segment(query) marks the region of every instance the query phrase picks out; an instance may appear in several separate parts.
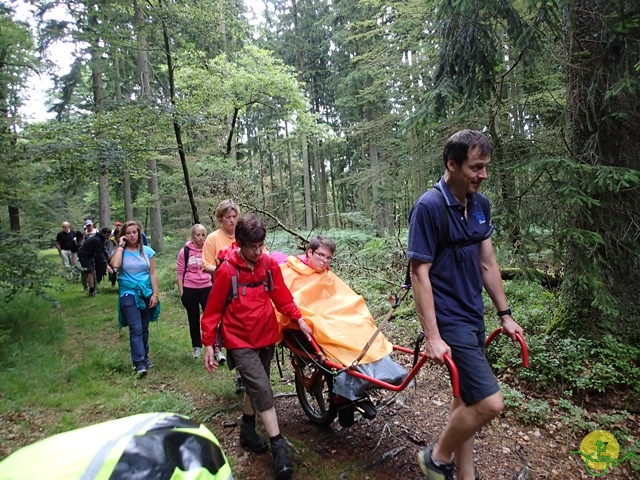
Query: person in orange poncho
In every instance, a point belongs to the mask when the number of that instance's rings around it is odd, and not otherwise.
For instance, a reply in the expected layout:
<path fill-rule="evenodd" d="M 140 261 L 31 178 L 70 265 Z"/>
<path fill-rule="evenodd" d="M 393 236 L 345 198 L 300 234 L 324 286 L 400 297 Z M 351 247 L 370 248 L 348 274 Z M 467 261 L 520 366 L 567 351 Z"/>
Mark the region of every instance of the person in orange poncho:
<path fill-rule="evenodd" d="M 303 318 L 300 323 L 305 322 L 312 330 L 314 338 L 329 359 L 346 366 L 352 365 L 377 328 L 373 318 L 362 296 L 357 294 L 328 268 L 336 248 L 335 243 L 327 237 L 319 236 L 310 241 L 305 254 L 297 256 L 289 256 L 286 262 L 280 265 L 285 283 L 291 292 Z M 371 376 L 398 384 L 406 377 L 406 371 L 391 359 L 392 345 L 380 332 L 362 359 L 358 363 L 358 369 Z M 334 386 L 335 392 L 348 398 L 355 399 L 363 395 L 368 385 L 349 375 L 340 375 Z M 278 316 L 282 339 L 282 330 L 289 328 L 290 319 L 283 315 Z"/>

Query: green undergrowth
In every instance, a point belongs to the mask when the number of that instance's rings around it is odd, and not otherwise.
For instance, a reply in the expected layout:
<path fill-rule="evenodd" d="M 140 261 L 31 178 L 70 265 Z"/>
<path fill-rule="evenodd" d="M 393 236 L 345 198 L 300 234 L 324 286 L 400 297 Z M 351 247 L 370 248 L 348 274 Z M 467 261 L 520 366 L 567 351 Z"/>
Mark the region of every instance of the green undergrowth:
<path fill-rule="evenodd" d="M 175 258 L 184 241 L 181 234 L 166 243 L 166 253 L 156 256 L 162 307 L 160 319 L 150 327 L 150 355 L 155 364 L 145 379 L 139 380 L 134 376 L 129 354 L 128 330 L 118 328 L 116 310 L 117 288 L 104 281 L 99 287 L 97 297 L 89 298 L 80 283 L 65 283 L 59 258 L 55 249 L 45 251 L 40 255 L 52 282 L 45 298 L 31 293 L 20 293 L 0 311 L 0 424 L 0 460 L 19 448 L 42 438 L 88 425 L 145 412 L 166 411 L 181 413 L 202 422 L 216 435 L 223 435 L 223 417 L 228 416 L 240 418 L 242 408 L 240 398 L 235 393 L 235 372 L 222 367 L 213 375 L 205 371 L 201 359 L 192 358 L 186 315 L 178 297 L 175 276 Z M 303 442 L 291 437 L 296 447 L 300 461 L 296 461 L 301 478 L 333 478 L 339 473 L 344 480 L 363 478 L 357 465 L 328 465 Z M 291 366 L 286 355 L 282 364 L 285 381 L 282 381 L 275 360 L 272 369 L 272 386 L 275 393 L 291 393 L 295 391 Z M 295 241 L 284 234 L 272 238 L 270 250 L 296 253 Z M 245 461 L 244 457 L 229 457 L 232 466 Z M 298 414 L 304 416 L 301 407 Z M 241 474 L 234 477 L 242 480 Z"/>
<path fill-rule="evenodd" d="M 151 355 L 155 365 L 145 380 L 137 380 L 133 375 L 129 357 L 128 331 L 118 329 L 116 313 L 117 290 L 107 283 L 100 286 L 97 298 L 88 298 L 80 284 L 63 282 L 58 254 L 54 249 L 42 252 L 41 259 L 51 276 L 51 284 L 45 297 L 20 292 L 3 307 L 0 317 L 0 415 L 25 417 L 17 426 L 24 435 L 22 442 L 110 419 L 151 411 L 174 411 L 201 420 L 216 434 L 222 428 L 215 419 L 222 413 L 231 411 L 240 414 L 240 404 L 234 392 L 234 373 L 223 367 L 213 376 L 204 371 L 201 359 L 192 359 L 186 315 L 179 301 L 175 279 L 175 258 L 184 241 L 187 231 L 166 242 L 167 253 L 156 256 L 163 312 L 158 323 L 152 324 L 150 334 Z M 508 415 L 514 415 L 522 422 L 536 426 L 557 425 L 583 432 L 604 428 L 620 436 L 622 449 L 634 448 L 634 439 L 624 420 L 626 406 L 601 411 L 584 407 L 584 397 L 626 391 L 630 400 L 640 398 L 640 348 L 621 344 L 608 335 L 595 340 L 580 337 L 564 338 L 546 332 L 557 310 L 557 297 L 532 282 L 511 280 L 504 285 L 516 320 L 523 326 L 529 350 L 529 368 L 522 368 L 518 349 L 502 335 L 489 347 L 487 353 L 502 383 Z M 323 232 L 334 238 L 339 246 L 331 268 L 364 297 L 376 320 L 390 311 L 389 296 L 402 295 L 406 269 L 402 239 L 377 237 L 361 232 Z M 420 329 L 410 293 L 394 310 L 384 333 L 395 343 L 411 347 Z M 301 253 L 296 238 L 281 232 L 268 235 L 269 249 L 290 254 Z M 290 380 L 282 383 L 274 361 L 272 379 L 275 393 L 292 393 L 294 389 L 290 371 L 284 373 Z M 0 458 L 23 445 L 0 432 Z M 485 298 L 488 333 L 498 326 L 494 309 Z M 345 466 L 343 478 L 358 478 L 356 466 Z M 306 450 L 304 455 L 313 457 L 313 452 Z M 291 368 L 285 357 L 284 368 Z"/>

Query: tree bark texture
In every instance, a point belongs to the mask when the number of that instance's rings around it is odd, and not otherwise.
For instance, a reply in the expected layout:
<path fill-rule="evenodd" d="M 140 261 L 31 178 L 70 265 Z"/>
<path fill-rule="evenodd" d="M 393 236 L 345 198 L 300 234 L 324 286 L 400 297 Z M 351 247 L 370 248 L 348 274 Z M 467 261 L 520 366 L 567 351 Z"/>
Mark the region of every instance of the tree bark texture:
<path fill-rule="evenodd" d="M 152 204 L 149 210 L 150 227 L 148 233 L 150 233 L 150 243 L 153 249 L 158 253 L 163 253 L 164 247 L 160 202 L 158 197 L 159 193 L 159 189 L 157 169 L 157 163 L 155 158 L 150 158 L 147 163 L 148 173 L 148 189 L 152 199 Z M 150 86 L 148 62 L 148 48 L 146 36 L 144 32 L 144 20 L 143 13 L 137 2 L 134 2 L 134 16 L 137 33 L 137 41 L 138 47 L 137 64 L 140 82 L 141 94 L 142 101 L 148 101 L 150 97 Z"/>
<path fill-rule="evenodd" d="M 171 45 L 166 22 L 162 20 L 162 27 L 163 37 L 168 73 L 170 96 L 170 102 L 173 108 L 172 120 L 177 149 L 180 160 L 183 173 L 184 181 L 192 213 L 193 223 L 198 224 L 200 223 L 198 211 L 191 183 L 182 136 L 181 124 L 177 117 L 177 113 L 175 107 L 175 95 L 176 91 L 175 84 L 173 60 L 171 50 Z"/>
<path fill-rule="evenodd" d="M 99 131 L 97 134 L 98 144 L 100 149 L 98 154 L 99 164 L 99 186 L 98 190 L 99 198 L 99 221 L 101 227 L 110 226 L 111 222 L 109 172 L 108 174 L 106 153 L 104 146 L 106 135 L 104 131 Z M 93 43 L 91 47 L 91 59 L 92 85 L 94 104 L 94 113 L 99 116 L 104 114 L 104 92 L 101 61 L 102 50 L 100 46 L 103 41 L 96 32 L 93 32 Z M 97 29 L 98 25 L 97 13 L 91 8 L 89 22 L 90 28 Z"/>
<path fill-rule="evenodd" d="M 572 162 L 597 167 L 623 167 L 640 170 L 640 137 L 638 133 L 640 102 L 638 75 L 634 67 L 640 57 L 640 3 L 627 1 L 573 0 L 566 13 L 565 36 L 567 99 L 567 138 Z M 567 243 L 567 261 L 562 291 L 566 318 L 561 326 L 581 335 L 601 336 L 605 332 L 631 342 L 640 340 L 640 305 L 637 299 L 640 282 L 640 256 L 638 248 L 640 210 L 637 191 L 631 188 L 617 190 L 594 187 L 596 204 L 572 212 L 571 225 L 575 231 L 596 232 L 604 241 L 586 252 L 583 244 L 570 237 Z M 603 294 L 612 300 L 609 307 L 601 301 Z"/>

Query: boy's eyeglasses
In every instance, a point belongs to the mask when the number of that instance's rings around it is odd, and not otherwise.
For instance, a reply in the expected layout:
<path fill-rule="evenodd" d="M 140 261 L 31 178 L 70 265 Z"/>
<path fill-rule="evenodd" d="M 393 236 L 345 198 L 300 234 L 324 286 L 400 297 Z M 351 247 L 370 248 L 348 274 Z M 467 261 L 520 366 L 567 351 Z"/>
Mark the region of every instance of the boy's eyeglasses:
<path fill-rule="evenodd" d="M 257 245 L 243 245 L 244 248 L 254 253 L 261 252 L 264 247 L 264 243 L 261 243 Z"/>
<path fill-rule="evenodd" d="M 331 261 L 334 258 L 331 256 L 327 256 L 317 251 L 312 252 L 321 260 L 327 262 L 327 263 Z"/>

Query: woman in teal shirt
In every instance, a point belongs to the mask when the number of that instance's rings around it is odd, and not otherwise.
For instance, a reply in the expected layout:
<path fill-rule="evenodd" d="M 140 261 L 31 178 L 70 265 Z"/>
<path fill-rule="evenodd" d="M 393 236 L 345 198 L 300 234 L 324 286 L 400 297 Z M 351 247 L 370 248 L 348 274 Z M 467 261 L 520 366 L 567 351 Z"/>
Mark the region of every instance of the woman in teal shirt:
<path fill-rule="evenodd" d="M 149 357 L 149 322 L 157 319 L 159 312 L 158 282 L 154 259 L 155 251 L 150 247 L 142 244 L 142 225 L 136 221 L 127 221 L 122 228 L 119 244 L 110 260 L 113 268 L 118 269 L 119 295 L 119 312 L 124 324 L 129 326 L 131 357 L 137 375 L 141 377 L 145 376 L 151 364 Z"/>

